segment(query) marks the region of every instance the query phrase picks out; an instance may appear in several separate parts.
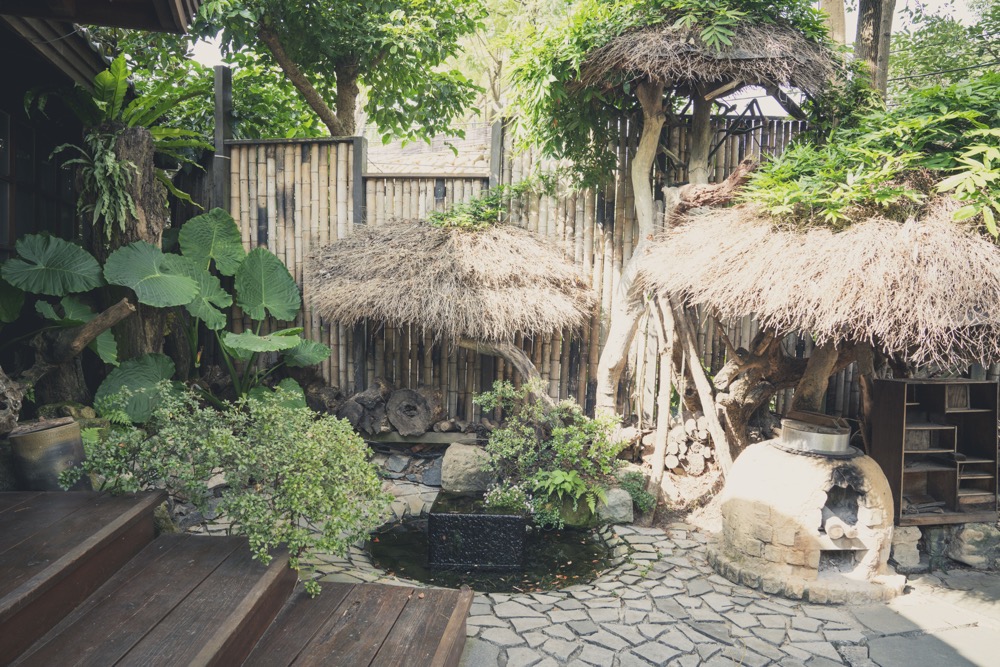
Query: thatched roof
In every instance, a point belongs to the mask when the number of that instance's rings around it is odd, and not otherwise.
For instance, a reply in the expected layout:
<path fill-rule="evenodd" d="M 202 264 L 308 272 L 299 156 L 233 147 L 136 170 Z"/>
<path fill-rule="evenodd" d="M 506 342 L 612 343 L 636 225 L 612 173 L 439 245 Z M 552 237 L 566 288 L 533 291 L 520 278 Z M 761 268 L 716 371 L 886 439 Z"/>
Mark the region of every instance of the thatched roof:
<path fill-rule="evenodd" d="M 774 24 L 749 24 L 744 22 L 735 27 L 731 45 L 718 49 L 706 46 L 698 38 L 696 29 L 676 27 L 669 23 L 626 33 L 590 53 L 581 69 L 581 81 L 587 85 L 616 85 L 624 80 L 645 76 L 670 86 L 698 83 L 702 84 L 739 82 L 745 85 L 770 85 L 791 84 L 811 94 L 820 91 L 834 75 L 834 65 L 830 51 L 791 28 Z"/>
<path fill-rule="evenodd" d="M 507 224 L 480 231 L 439 228 L 422 223 L 396 223 L 375 227 L 356 227 L 353 235 L 320 249 L 312 255 L 306 269 L 306 289 L 319 315 L 348 325 L 369 318 L 397 325 L 415 325 L 435 335 L 484 341 L 509 341 L 516 334 L 545 335 L 584 323 L 592 305 L 591 292 L 556 247 L 528 231 Z"/>
<path fill-rule="evenodd" d="M 868 341 L 915 364 L 959 365 L 971 361 L 1000 362 L 1000 248 L 975 232 L 949 220 L 955 204 L 946 202 L 931 207 L 927 216 L 919 222 L 901 223 L 876 219 L 855 224 L 840 233 L 828 229 L 780 230 L 751 206 L 695 214 L 660 238 L 643 260 L 640 283 L 694 304 L 702 304 L 725 319 L 754 314 L 764 327 L 773 327 L 782 333 L 797 330 L 811 333 L 820 342 Z"/>

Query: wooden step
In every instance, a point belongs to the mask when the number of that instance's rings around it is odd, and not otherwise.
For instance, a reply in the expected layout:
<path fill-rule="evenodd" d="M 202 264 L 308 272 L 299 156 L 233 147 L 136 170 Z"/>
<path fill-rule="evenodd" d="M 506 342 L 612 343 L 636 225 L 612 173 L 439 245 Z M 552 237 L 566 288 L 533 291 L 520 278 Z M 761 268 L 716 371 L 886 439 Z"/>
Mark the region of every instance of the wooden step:
<path fill-rule="evenodd" d="M 98 493 L 6 493 L 0 494 L 0 664 L 7 664 L 62 619 L 154 538 L 153 509 L 166 499 L 163 493 L 117 496 Z"/>
<path fill-rule="evenodd" d="M 466 620 L 473 598 L 472 590 L 427 589 L 371 584 L 326 583 L 319 597 L 312 599 L 300 589 L 288 602 L 278 617 L 247 659 L 245 666 L 275 667 L 291 665 L 302 666 L 356 667 L 375 666 L 453 667 L 458 665 L 466 639 Z"/>
<path fill-rule="evenodd" d="M 244 659 L 287 600 L 294 587 L 296 576 L 288 567 L 287 555 L 276 555 L 267 567 L 253 560 L 246 538 L 168 535 L 157 538 L 71 614 L 36 643 L 14 665 L 52 665 L 235 665 Z"/>

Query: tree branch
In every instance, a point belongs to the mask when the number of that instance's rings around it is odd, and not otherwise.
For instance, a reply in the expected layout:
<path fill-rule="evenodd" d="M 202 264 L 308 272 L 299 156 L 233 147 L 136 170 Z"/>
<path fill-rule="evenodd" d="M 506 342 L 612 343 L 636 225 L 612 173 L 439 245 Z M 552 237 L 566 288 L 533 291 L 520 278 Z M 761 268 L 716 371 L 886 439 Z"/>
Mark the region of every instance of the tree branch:
<path fill-rule="evenodd" d="M 501 357 L 512 364 L 527 382 L 537 381 L 539 386 L 543 386 L 541 377 L 536 367 L 524 351 L 510 343 L 497 342 L 489 343 L 462 338 L 457 341 L 458 346 L 478 353 Z M 537 396 L 547 407 L 555 407 L 555 402 L 543 388 Z"/>
<path fill-rule="evenodd" d="M 333 136 L 346 136 L 350 133 L 342 121 L 332 110 L 303 72 L 287 53 L 277 34 L 269 26 L 267 17 L 263 17 L 258 28 L 258 37 L 268 48 L 282 70 L 304 98 L 310 107 L 327 127 Z M 338 79 L 338 89 L 341 83 Z"/>

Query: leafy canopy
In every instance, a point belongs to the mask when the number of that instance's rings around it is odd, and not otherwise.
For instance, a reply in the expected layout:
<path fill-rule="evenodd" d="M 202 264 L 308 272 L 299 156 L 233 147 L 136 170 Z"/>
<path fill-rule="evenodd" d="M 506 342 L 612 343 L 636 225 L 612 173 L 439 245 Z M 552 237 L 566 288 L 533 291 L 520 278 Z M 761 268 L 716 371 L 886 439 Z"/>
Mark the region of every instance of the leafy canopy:
<path fill-rule="evenodd" d="M 741 23 L 781 23 L 795 27 L 811 40 L 820 41 L 827 35 L 822 16 L 808 0 L 790 0 L 780 3 L 749 0 L 579 0 L 565 20 L 555 28 L 531 31 L 524 35 L 513 55 L 511 80 L 515 93 L 512 108 L 515 130 L 523 142 L 537 144 L 546 154 L 571 160 L 576 174 L 582 181 L 592 183 L 615 168 L 613 152 L 609 150 L 608 129 L 621 115 L 639 112 L 639 105 L 633 93 L 638 77 L 623 75 L 620 80 L 585 87 L 580 81 L 581 67 L 592 52 L 622 34 L 641 28 L 658 26 L 694 29 L 704 47 L 719 50 L 729 44 L 735 26 Z"/>
<path fill-rule="evenodd" d="M 1000 214 L 1000 73 L 987 73 L 950 86 L 935 85 L 909 92 L 895 107 L 861 110 L 840 129 L 831 133 L 824 145 L 797 143 L 758 171 L 745 189 L 744 200 L 758 203 L 782 221 L 803 225 L 818 224 L 841 227 L 861 219 L 877 215 L 901 221 L 919 216 L 926 202 L 935 194 L 950 193 L 965 204 L 956 214 L 956 219 L 979 221 L 994 238 L 998 235 L 996 219 Z"/>
<path fill-rule="evenodd" d="M 332 108 L 335 99 L 338 117 L 351 119 L 349 127 L 353 130 L 354 100 L 351 94 L 359 83 L 367 92 L 363 112 L 385 137 L 397 136 L 406 139 L 423 138 L 445 132 L 475 98 L 478 88 L 457 70 L 447 68 L 445 63 L 458 52 L 458 38 L 475 30 L 481 17 L 480 0 L 383 0 L 379 2 L 340 2 L 332 0 L 209 0 L 201 5 L 200 16 L 205 34 L 221 29 L 221 44 L 228 55 L 248 48 L 262 54 L 267 52 L 259 42 L 261 25 L 274 32 L 284 50 Z"/>

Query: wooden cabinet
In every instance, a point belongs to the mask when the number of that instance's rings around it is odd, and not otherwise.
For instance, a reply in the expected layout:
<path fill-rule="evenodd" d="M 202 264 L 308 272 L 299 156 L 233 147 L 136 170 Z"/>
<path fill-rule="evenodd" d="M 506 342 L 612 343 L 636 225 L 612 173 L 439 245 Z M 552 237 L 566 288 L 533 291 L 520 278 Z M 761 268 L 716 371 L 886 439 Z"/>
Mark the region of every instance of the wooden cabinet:
<path fill-rule="evenodd" d="M 878 380 L 874 382 L 871 455 L 881 466 L 893 491 L 896 523 L 900 525 L 926 525 L 988 521 L 997 519 L 998 440 L 997 435 L 998 384 L 990 381 L 908 379 L 904 380 Z"/>

